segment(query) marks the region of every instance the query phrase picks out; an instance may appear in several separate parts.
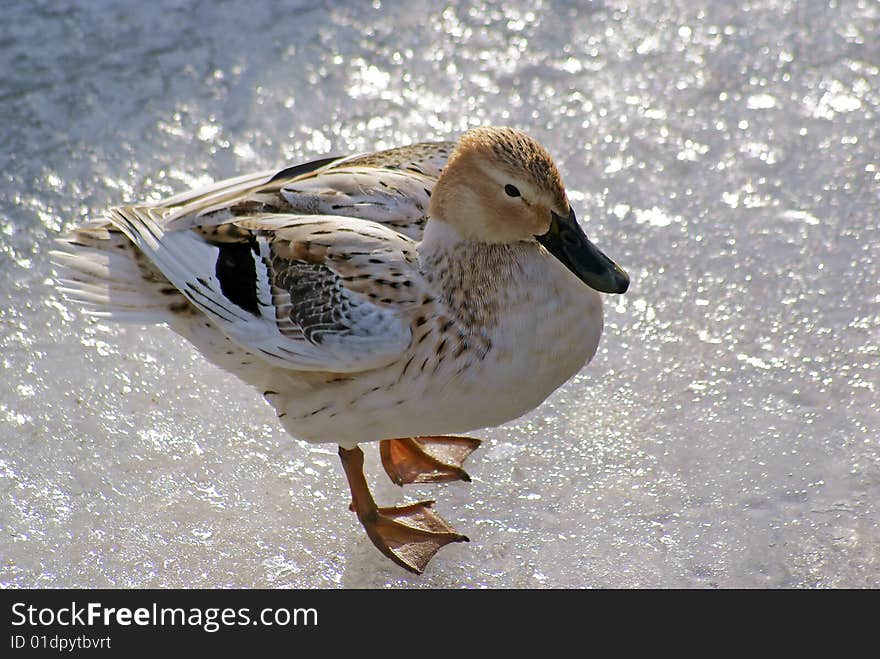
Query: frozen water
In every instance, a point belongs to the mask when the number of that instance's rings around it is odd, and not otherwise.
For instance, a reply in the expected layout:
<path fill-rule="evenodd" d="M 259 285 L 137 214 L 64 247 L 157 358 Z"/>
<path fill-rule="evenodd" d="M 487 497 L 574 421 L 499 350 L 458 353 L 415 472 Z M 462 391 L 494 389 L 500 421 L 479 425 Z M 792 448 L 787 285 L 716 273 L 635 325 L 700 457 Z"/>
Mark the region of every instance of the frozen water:
<path fill-rule="evenodd" d="M 399 586 L 458 587 L 704 586 L 741 587 L 880 586 L 880 228 L 880 4 L 872 0 L 516 1 L 462 4 L 440 11 L 434 2 L 211 2 L 33 1 L 5 7 L 0 50 L 0 424 L 0 586 Z M 474 483 L 400 491 L 381 475 L 373 449 L 368 467 L 382 501 L 435 496 L 441 513 L 473 541 L 443 550 L 421 579 L 404 573 L 375 552 L 347 508 L 347 492 L 334 451 L 288 438 L 258 395 L 209 365 L 167 328 L 115 327 L 84 318 L 54 292 L 47 252 L 55 233 L 122 200 L 154 199 L 198 183 L 308 158 L 455 135 L 468 126 L 489 122 L 517 125 L 538 137 L 554 153 L 589 234 L 633 275 L 629 294 L 607 299 L 606 333 L 595 362 L 528 417 L 475 434 L 488 440 L 469 465 Z"/>

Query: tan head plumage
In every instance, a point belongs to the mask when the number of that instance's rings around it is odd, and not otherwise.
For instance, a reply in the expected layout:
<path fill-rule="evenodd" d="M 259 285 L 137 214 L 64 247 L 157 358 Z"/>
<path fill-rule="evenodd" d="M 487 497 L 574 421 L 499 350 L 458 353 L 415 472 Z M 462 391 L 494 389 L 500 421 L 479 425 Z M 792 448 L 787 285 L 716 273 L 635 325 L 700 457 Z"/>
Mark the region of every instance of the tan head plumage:
<path fill-rule="evenodd" d="M 466 238 L 492 243 L 514 242 L 528 240 L 547 231 L 552 211 L 563 216 L 569 213 L 569 204 L 561 177 L 550 155 L 542 145 L 521 131 L 507 127 L 482 127 L 468 130 L 460 139 L 433 191 L 430 210 L 431 217 L 452 225 Z"/>

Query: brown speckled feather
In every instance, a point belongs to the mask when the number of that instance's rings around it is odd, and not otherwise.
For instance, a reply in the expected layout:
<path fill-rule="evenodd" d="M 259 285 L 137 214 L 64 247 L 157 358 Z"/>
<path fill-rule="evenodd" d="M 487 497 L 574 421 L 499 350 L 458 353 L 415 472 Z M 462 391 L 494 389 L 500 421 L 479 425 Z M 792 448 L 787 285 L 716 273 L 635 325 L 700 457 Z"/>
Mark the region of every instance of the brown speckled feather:
<path fill-rule="evenodd" d="M 274 172 L 267 171 L 222 182 L 213 186 L 175 196 L 151 207 L 160 212 L 162 220 L 157 219 L 169 229 L 178 230 L 222 224 L 229 220 L 270 213 L 329 214 L 370 220 L 385 224 L 416 240 L 420 238 L 425 225 L 431 192 L 454 146 L 449 142 L 415 144 L 379 152 L 342 158 L 328 158 Z"/>

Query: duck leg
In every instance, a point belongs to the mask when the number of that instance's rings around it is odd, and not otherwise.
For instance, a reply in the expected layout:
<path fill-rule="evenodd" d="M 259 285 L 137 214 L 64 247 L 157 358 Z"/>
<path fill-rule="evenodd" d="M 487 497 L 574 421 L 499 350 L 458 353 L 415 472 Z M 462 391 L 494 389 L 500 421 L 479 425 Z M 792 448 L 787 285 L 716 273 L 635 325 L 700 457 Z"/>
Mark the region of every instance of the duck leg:
<path fill-rule="evenodd" d="M 401 486 L 405 484 L 416 483 L 443 482 L 459 480 L 470 482 L 470 477 L 462 467 L 464 461 L 480 444 L 481 440 L 465 437 L 432 436 L 384 440 L 380 441 L 380 451 L 383 467 L 393 482 Z"/>
<path fill-rule="evenodd" d="M 386 556 L 403 568 L 416 574 L 421 574 L 433 556 L 445 545 L 454 542 L 467 542 L 469 538 L 457 532 L 431 508 L 433 501 L 425 501 L 398 507 L 379 508 L 376 504 L 366 482 L 363 471 L 364 454 L 359 447 L 349 450 L 339 447 L 339 453 L 352 495 L 352 508 L 375 546 Z"/>

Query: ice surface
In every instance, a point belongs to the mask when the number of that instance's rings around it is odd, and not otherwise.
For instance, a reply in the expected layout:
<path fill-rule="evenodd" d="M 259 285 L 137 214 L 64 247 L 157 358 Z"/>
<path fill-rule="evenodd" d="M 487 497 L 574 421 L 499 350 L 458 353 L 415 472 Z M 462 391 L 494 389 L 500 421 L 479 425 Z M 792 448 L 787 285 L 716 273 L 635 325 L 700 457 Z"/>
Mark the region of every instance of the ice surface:
<path fill-rule="evenodd" d="M 880 4 L 872 0 L 703 0 L 462 3 L 442 11 L 435 2 L 327 3 L 35 0 L 5 7 L 0 63 L 0 586 L 707 587 L 880 586 L 880 84 Z M 526 418 L 474 434 L 489 440 L 469 464 L 474 483 L 402 491 L 386 481 L 370 446 L 369 474 L 383 502 L 436 496 L 439 511 L 473 541 L 443 550 L 421 579 L 404 573 L 377 553 L 347 509 L 347 492 L 335 452 L 286 437 L 258 395 L 208 364 L 165 327 L 123 328 L 85 319 L 54 292 L 47 252 L 56 233 L 116 202 L 156 198 L 214 179 L 318 156 L 453 136 L 468 126 L 489 122 L 524 127 L 555 155 L 587 231 L 634 279 L 626 297 L 607 297 L 606 333 L 594 363 Z"/>

